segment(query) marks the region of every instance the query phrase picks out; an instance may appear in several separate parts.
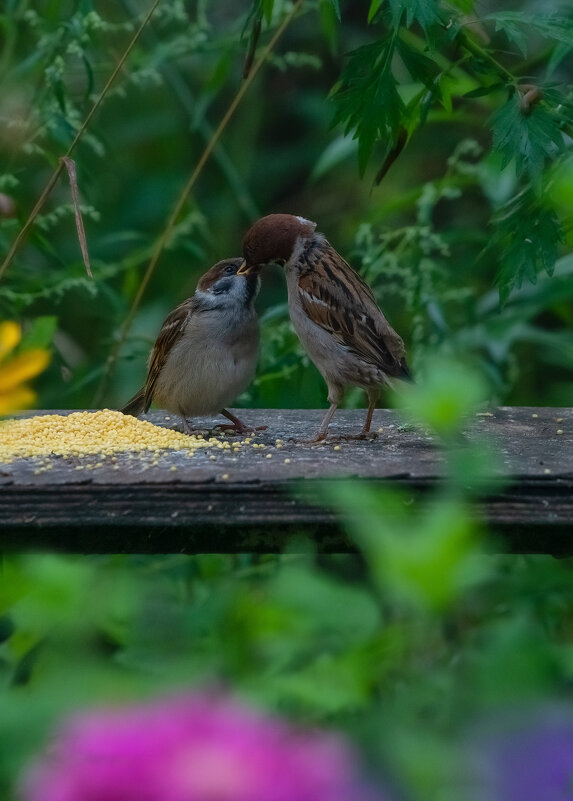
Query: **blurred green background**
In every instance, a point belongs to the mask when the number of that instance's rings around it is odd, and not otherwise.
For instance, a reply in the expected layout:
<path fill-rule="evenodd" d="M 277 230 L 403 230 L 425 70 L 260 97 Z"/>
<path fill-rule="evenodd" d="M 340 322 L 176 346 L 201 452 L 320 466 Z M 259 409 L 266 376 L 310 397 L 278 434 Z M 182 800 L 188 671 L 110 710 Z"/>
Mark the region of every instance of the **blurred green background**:
<path fill-rule="evenodd" d="M 244 230 L 260 215 L 281 210 L 310 217 L 373 286 L 386 315 L 405 339 L 418 383 L 396 400 L 418 423 L 442 436 L 447 478 L 425 498 L 417 499 L 351 482 L 324 488 L 323 500 L 343 518 L 358 554 L 318 556 L 303 539 L 284 555 L 112 556 L 3 555 L 0 560 L 0 798 L 15 799 L 19 775 L 69 711 L 218 683 L 276 714 L 345 732 L 357 746 L 372 777 L 408 801 L 512 801 L 520 795 L 482 792 L 475 771 L 506 729 L 525 769 L 554 765 L 520 750 L 520 732 L 539 714 L 551 729 L 556 704 L 572 728 L 573 618 L 571 559 L 499 554 L 496 532 L 483 531 L 471 502 L 490 487 L 491 458 L 478 443 L 454 444 L 466 419 L 484 403 L 571 405 L 573 377 L 572 137 L 573 14 L 569 2 L 446 3 L 430 0 L 254 2 L 163 0 L 74 152 L 94 279 L 87 278 L 77 238 L 68 179 L 62 175 L 23 245 L 0 278 L 0 318 L 24 323 L 23 348 L 51 347 L 51 366 L 36 382 L 39 408 L 122 406 L 144 379 L 146 356 L 167 311 L 193 291 L 198 278 L 216 259 L 239 254 Z M 0 8 L 0 257 L 7 252 L 147 11 L 135 0 L 5 0 Z M 268 269 L 259 303 L 264 330 L 258 379 L 239 402 L 255 406 L 325 406 L 325 386 L 290 331 L 282 271 Z M 178 198 L 240 86 L 246 53 L 256 43 L 258 55 L 289 14 L 286 31 L 251 84 L 177 220 L 108 380 L 105 371 L 154 250 Z M 563 801 L 540 780 L 528 782 L 534 801 Z M 359 392 L 348 392 L 348 405 L 363 403 Z M 515 730 L 516 709 L 525 716 Z"/>
<path fill-rule="evenodd" d="M 243 98 L 189 197 L 148 286 L 108 382 L 103 369 L 124 322 L 153 250 L 179 195 L 239 87 L 254 20 L 263 19 L 258 54 L 293 6 L 288 2 L 174 2 L 160 4 L 74 153 L 94 279 L 87 279 L 75 227 L 68 179 L 63 173 L 27 239 L 0 280 L 0 317 L 22 320 L 37 339 L 51 340 L 54 359 L 38 384 L 40 408 L 74 408 L 122 405 L 144 380 L 146 356 L 168 311 L 193 292 L 198 277 L 217 259 L 240 254 L 242 237 L 252 220 L 273 211 L 292 212 L 314 220 L 339 251 L 374 284 L 383 310 L 403 337 L 416 371 L 430 350 L 458 354 L 487 376 L 491 400 L 511 404 L 568 404 L 573 396 L 572 265 L 565 259 L 551 281 L 541 269 L 569 251 L 573 168 L 565 119 L 559 152 L 547 150 L 535 209 L 524 205 L 516 218 L 506 214 L 509 204 L 528 189 L 518 162 L 502 166 L 508 146 L 491 120 L 514 102 L 484 64 L 463 59 L 449 41 L 432 55 L 432 37 L 413 16 L 403 40 L 421 64 L 421 79 L 396 57 L 392 75 L 404 104 L 424 90 L 424 57 L 437 90 L 404 112 L 408 143 L 377 186 L 373 183 L 389 146 L 379 135 L 363 177 L 358 169 L 357 142 L 342 122 L 332 124 L 338 108 L 331 93 L 338 81 L 350 80 L 348 52 L 388 35 L 386 20 L 369 22 L 363 4 L 305 1 Z M 0 191 L 5 197 L 0 224 L 0 254 L 6 253 L 147 10 L 133 0 L 119 2 L 6 0 L 0 15 Z M 323 407 L 326 391 L 319 374 L 303 355 L 287 321 L 285 280 L 279 270 L 268 269 L 258 305 L 263 321 L 263 348 L 257 381 L 238 403 L 261 407 Z M 552 40 L 529 23 L 536 13 L 570 15 L 567 2 L 513 3 L 506 7 L 524 15 L 522 26 L 470 18 L 471 2 L 447 6 L 482 45 L 520 81 L 542 81 L 560 90 L 559 107 L 567 110 L 573 58 L 564 33 Z M 540 235 L 542 256 L 522 265 L 510 250 L 511 229 L 523 241 L 542 204 L 554 215 Z M 549 94 L 524 121 L 528 124 L 552 102 Z M 349 392 L 348 405 L 363 403 L 360 392 Z M 496 4 L 480 4 L 480 15 L 499 10 Z M 507 299 L 500 310 L 498 285 L 501 279 Z M 367 121 L 371 108 L 359 110 Z"/>

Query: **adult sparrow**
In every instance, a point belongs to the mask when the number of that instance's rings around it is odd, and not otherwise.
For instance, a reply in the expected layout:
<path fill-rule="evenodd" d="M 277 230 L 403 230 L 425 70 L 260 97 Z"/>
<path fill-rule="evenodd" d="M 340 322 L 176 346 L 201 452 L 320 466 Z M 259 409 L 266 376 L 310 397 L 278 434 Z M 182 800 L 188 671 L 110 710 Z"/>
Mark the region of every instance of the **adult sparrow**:
<path fill-rule="evenodd" d="M 121 412 L 135 416 L 148 411 L 152 402 L 159 407 L 181 416 L 185 433 L 192 433 L 187 417 L 221 413 L 231 421 L 232 426 L 224 426 L 244 433 L 249 429 L 225 407 L 245 389 L 254 375 L 259 350 L 259 326 L 253 304 L 261 283 L 257 274 L 237 274 L 242 261 L 238 257 L 218 262 L 201 277 L 193 296 L 183 302 L 170 313 L 163 324 L 149 358 L 147 379 L 144 387 L 127 403 Z"/>
<path fill-rule="evenodd" d="M 347 386 L 359 386 L 367 392 L 369 404 L 365 423 L 359 438 L 366 438 L 369 434 L 373 413 L 382 386 L 392 377 L 410 379 L 410 373 L 406 363 L 404 343 L 388 322 L 377 304 L 371 289 L 340 255 L 321 233 L 316 232 L 316 224 L 302 217 L 286 214 L 271 214 L 260 219 L 246 232 L 243 245 L 244 262 L 237 275 L 256 275 L 265 264 L 277 262 L 285 266 L 288 291 L 288 304 L 292 324 L 304 347 L 327 383 L 330 406 L 313 441 L 326 439 L 328 427 Z"/>

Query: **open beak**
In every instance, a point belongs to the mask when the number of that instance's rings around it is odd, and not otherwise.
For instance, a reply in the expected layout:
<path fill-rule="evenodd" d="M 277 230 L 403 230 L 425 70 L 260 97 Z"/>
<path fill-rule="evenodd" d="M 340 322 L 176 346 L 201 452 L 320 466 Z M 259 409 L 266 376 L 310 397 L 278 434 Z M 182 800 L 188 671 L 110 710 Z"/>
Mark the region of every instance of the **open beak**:
<path fill-rule="evenodd" d="M 253 268 L 248 266 L 246 260 L 243 260 L 238 270 L 237 271 L 237 275 L 246 275 L 250 274 L 253 270 Z"/>

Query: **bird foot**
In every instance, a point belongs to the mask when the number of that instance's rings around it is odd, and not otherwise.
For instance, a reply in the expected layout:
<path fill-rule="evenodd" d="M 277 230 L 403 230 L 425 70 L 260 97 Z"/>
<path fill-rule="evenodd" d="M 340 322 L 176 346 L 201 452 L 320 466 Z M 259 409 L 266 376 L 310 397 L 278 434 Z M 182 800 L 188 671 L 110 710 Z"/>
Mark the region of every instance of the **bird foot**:
<path fill-rule="evenodd" d="M 327 437 L 326 433 L 318 432 L 315 436 L 310 438 L 304 439 L 300 439 L 292 437 L 289 437 L 288 441 L 297 444 L 316 444 L 325 441 Z"/>
<path fill-rule="evenodd" d="M 268 426 L 251 427 L 241 423 L 239 424 L 216 424 L 210 431 L 224 431 L 240 435 L 252 434 L 258 431 L 262 431 L 267 430 Z"/>
<path fill-rule="evenodd" d="M 315 437 L 306 439 L 297 439 L 292 437 L 287 441 L 299 444 L 316 444 L 323 441 L 326 444 L 341 442 L 375 440 L 379 435 L 375 432 L 361 432 L 360 434 L 354 435 L 336 435 L 327 437 L 327 434 L 318 433 Z"/>
<path fill-rule="evenodd" d="M 194 435 L 196 432 L 190 424 L 188 420 L 183 416 L 181 417 L 182 427 L 182 433 L 189 436 Z"/>
<path fill-rule="evenodd" d="M 341 441 L 365 441 L 369 440 L 372 441 L 378 438 L 378 433 L 374 432 L 361 432 L 360 434 L 354 435 L 341 435 L 340 437 Z"/>

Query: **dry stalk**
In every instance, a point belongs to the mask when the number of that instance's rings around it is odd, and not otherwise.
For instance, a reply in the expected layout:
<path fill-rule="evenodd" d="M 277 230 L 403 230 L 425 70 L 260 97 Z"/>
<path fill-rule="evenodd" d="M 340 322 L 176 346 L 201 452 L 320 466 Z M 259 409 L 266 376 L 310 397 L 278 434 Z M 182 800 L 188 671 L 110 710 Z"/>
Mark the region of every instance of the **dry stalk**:
<path fill-rule="evenodd" d="M 19 247 L 24 240 L 40 211 L 45 201 L 52 191 L 72 153 L 104 99 L 144 29 L 147 25 L 161 0 L 154 0 L 149 10 L 145 16 L 140 26 L 132 38 L 100 94 L 75 136 L 64 156 L 59 159 L 58 166 L 52 175 L 29 216 L 10 248 L 0 268 L 0 281 Z"/>

